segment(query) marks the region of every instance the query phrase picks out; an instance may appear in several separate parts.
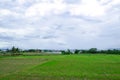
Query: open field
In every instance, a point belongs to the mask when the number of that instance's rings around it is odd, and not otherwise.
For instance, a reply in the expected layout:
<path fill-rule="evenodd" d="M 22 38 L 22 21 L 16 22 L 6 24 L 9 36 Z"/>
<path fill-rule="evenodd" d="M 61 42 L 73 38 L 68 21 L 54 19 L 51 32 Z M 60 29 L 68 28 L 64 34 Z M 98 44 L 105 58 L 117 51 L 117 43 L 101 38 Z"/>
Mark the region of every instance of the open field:
<path fill-rule="evenodd" d="M 53 55 L 35 56 L 6 56 L 0 57 L 0 80 L 120 80 L 120 55 L 116 55 L 94 54 L 83 54 L 79 55 Z"/>

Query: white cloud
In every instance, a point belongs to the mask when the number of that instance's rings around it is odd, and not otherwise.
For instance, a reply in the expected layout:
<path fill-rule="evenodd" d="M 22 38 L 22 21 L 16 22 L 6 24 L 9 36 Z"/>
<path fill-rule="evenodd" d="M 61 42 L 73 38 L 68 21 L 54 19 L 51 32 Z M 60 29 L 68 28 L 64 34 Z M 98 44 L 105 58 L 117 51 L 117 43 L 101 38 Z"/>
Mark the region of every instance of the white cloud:
<path fill-rule="evenodd" d="M 11 14 L 11 11 L 4 9 L 0 9 L 0 16 L 5 16 Z"/>
<path fill-rule="evenodd" d="M 39 17 L 43 16 L 47 16 L 48 14 L 48 16 L 52 14 L 61 14 L 65 12 L 66 10 L 66 5 L 55 1 L 55 3 L 45 3 L 45 2 L 34 4 L 36 5 L 33 5 L 29 8 L 27 10 L 25 14 L 27 17 L 36 17 L 41 16 Z"/>
<path fill-rule="evenodd" d="M 4 42 L 0 41 L 0 48 L 6 48 L 10 46 L 8 45 L 12 45 L 10 43 L 6 42 Z"/>
<path fill-rule="evenodd" d="M 21 5 L 22 5 L 28 1 L 26 0 L 16 0 L 20 6 Z"/>
<path fill-rule="evenodd" d="M 0 20 L 1 18 L 0 25 L 0 39 L 3 43 L 0 44 L 5 45 L 12 45 L 14 44 L 19 46 L 20 45 L 25 48 L 31 47 L 34 48 L 85 48 L 96 47 L 100 48 L 104 47 L 105 48 L 113 45 L 115 47 L 116 44 L 119 43 L 119 34 L 119 30 L 120 22 L 119 24 L 120 18 L 120 9 L 119 11 L 120 1 L 118 0 L 68 0 L 70 1 L 62 0 L 18 0 L 14 1 L 10 0 L 9 1 L 5 0 L 7 1 L 0 1 L 1 2 L 3 2 L 1 7 L 0 5 Z M 4 38 L 8 39 L 6 43 Z M 11 39 L 16 39 L 14 40 L 9 40 Z M 77 3 L 72 3 L 72 2 L 76 2 Z"/>
<path fill-rule="evenodd" d="M 27 17 L 33 17 L 38 16 L 36 17 L 41 16 L 39 17 L 44 16 L 57 15 L 67 13 L 67 12 L 71 14 L 71 15 L 80 16 L 96 17 L 100 17 L 104 15 L 105 15 L 106 11 L 106 6 L 100 4 L 98 1 L 94 0 L 90 1 L 86 0 L 82 0 L 81 3 L 77 4 L 70 4 L 66 3 L 62 0 L 53 0 L 53 2 L 48 2 L 48 0 L 45 0 L 45 1 L 37 3 L 33 5 L 29 8 L 27 10 L 25 14 Z"/>
<path fill-rule="evenodd" d="M 117 4 L 120 4 L 120 0 L 112 0 L 111 4 L 115 4 L 113 5 Z"/>
<path fill-rule="evenodd" d="M 8 9 L 0 9 L 0 20 L 5 20 L 3 19 L 11 16 L 14 17 L 19 17 L 20 14 L 15 12 Z"/>
<path fill-rule="evenodd" d="M 90 0 L 82 0 L 82 2 L 81 3 L 76 5 L 77 4 L 72 4 L 70 10 L 71 15 L 74 15 L 81 16 L 79 15 L 86 16 L 90 17 L 88 16 L 92 17 L 96 17 L 99 16 L 97 17 L 102 16 L 105 14 L 105 10 L 104 6 L 101 5 L 97 2 L 99 1 L 93 0 L 88 1 Z"/>
<path fill-rule="evenodd" d="M 7 36 L 18 39 L 22 38 L 20 39 L 25 38 L 23 37 L 31 34 L 35 31 L 34 30 L 33 28 L 29 28 L 19 29 L 14 28 L 16 29 L 10 29 L 0 28 L 0 34 L 2 34 L 3 36 Z"/>

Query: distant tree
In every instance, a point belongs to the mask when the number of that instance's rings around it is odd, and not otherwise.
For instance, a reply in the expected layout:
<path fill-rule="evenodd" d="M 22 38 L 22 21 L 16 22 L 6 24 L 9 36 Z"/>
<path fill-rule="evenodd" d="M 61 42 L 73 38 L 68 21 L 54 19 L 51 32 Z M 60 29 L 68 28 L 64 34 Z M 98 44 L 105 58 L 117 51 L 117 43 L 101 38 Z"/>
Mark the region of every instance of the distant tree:
<path fill-rule="evenodd" d="M 20 55 L 20 49 L 19 48 L 15 48 L 14 46 L 10 49 L 12 50 L 8 50 L 10 51 L 12 55 Z"/>
<path fill-rule="evenodd" d="M 16 48 L 16 52 L 19 53 L 20 53 L 20 49 L 18 48 Z"/>
<path fill-rule="evenodd" d="M 90 53 L 97 53 L 97 48 L 92 48 L 87 51 Z"/>
<path fill-rule="evenodd" d="M 76 49 L 74 52 L 74 54 L 79 54 L 80 52 L 81 51 Z"/>
<path fill-rule="evenodd" d="M 99 52 L 103 54 L 107 53 L 106 52 L 106 50 L 100 50 Z"/>
<path fill-rule="evenodd" d="M 73 54 L 70 50 L 69 48 L 67 51 L 61 51 L 61 54 L 68 55 Z"/>
<path fill-rule="evenodd" d="M 29 49 L 28 52 L 35 52 L 35 49 Z"/>
<path fill-rule="evenodd" d="M 120 50 L 119 49 L 115 49 L 101 50 L 97 50 L 97 48 L 92 48 L 88 50 L 75 50 L 74 53 L 68 49 L 69 50 L 63 51 L 65 50 L 61 51 L 61 54 L 67 55 L 74 54 L 85 53 L 98 54 L 119 54 L 120 56 Z"/>
<path fill-rule="evenodd" d="M 81 53 L 88 53 L 88 50 L 81 50 Z"/>
<path fill-rule="evenodd" d="M 6 52 L 10 52 L 11 50 L 10 49 L 6 49 Z"/>
<path fill-rule="evenodd" d="M 11 50 L 12 53 L 16 53 L 16 48 L 13 46 Z"/>
<path fill-rule="evenodd" d="M 110 50 L 112 49 L 109 49 L 105 52 L 108 54 L 120 54 L 120 50 L 114 49 Z"/>
<path fill-rule="evenodd" d="M 74 53 L 69 50 L 71 49 L 69 49 L 65 52 L 69 55 L 69 54 L 73 54 Z"/>
<path fill-rule="evenodd" d="M 62 49 L 61 54 L 65 55 L 67 53 L 63 50 Z"/>

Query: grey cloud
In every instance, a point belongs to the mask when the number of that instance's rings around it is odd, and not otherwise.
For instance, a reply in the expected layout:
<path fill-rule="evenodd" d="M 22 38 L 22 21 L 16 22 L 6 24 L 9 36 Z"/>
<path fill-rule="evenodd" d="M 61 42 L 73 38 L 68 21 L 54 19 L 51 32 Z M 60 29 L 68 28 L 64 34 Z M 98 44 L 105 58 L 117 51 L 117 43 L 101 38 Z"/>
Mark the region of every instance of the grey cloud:
<path fill-rule="evenodd" d="M 0 35 L 0 40 L 5 41 L 10 41 L 14 40 L 14 38 L 9 36 L 4 36 L 6 35 L 2 36 L 4 35 Z"/>
<path fill-rule="evenodd" d="M 18 37 L 13 34 L 9 33 L 0 33 L 0 40 L 9 42 L 19 40 Z"/>
<path fill-rule="evenodd" d="M 43 36 L 42 39 L 50 39 L 57 38 L 57 36 L 51 35 L 46 35 L 48 36 Z"/>
<path fill-rule="evenodd" d="M 71 16 L 73 17 L 81 19 L 85 21 L 91 22 L 94 23 L 101 23 L 102 21 L 100 19 L 96 18 L 92 18 L 88 16 Z"/>
<path fill-rule="evenodd" d="M 101 37 L 107 38 L 120 39 L 120 34 L 119 36 L 120 32 L 120 26 L 119 28 L 120 24 L 117 23 L 112 25 L 107 25 L 104 27 L 100 36 Z"/>

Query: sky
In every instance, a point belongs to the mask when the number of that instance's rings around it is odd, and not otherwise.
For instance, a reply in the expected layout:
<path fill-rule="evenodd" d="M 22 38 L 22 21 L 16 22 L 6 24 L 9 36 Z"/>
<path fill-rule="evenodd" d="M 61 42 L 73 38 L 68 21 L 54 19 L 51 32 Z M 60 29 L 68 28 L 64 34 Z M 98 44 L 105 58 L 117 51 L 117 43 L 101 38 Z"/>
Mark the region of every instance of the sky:
<path fill-rule="evenodd" d="M 9 48 L 13 46 L 15 46 L 24 49 L 28 49 L 32 48 L 37 49 L 82 49 L 97 48 L 101 49 L 112 48 L 120 48 L 120 0 L 0 0 L 0 48 Z"/>

